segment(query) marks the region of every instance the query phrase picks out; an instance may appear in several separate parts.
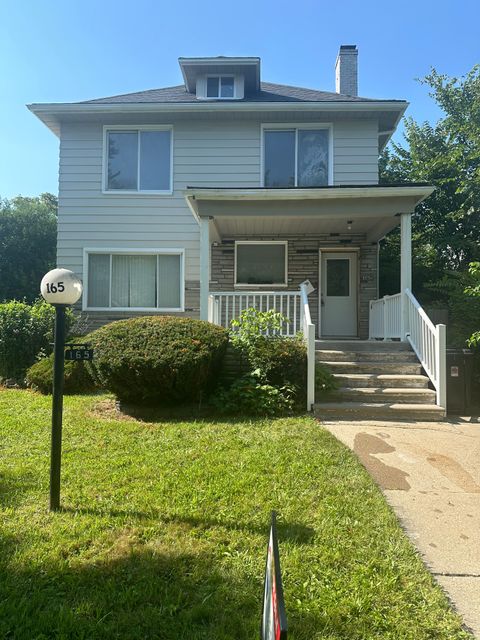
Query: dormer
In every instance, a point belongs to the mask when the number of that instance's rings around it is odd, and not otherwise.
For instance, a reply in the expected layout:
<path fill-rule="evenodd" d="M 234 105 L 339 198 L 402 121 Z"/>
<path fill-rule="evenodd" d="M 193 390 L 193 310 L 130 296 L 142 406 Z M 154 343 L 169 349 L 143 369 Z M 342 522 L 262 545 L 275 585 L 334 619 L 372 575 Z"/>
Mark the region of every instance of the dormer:
<path fill-rule="evenodd" d="M 241 100 L 256 94 L 260 91 L 260 58 L 256 57 L 222 57 L 196 58 L 179 58 L 179 63 L 183 76 L 187 93 L 193 94 L 200 100 Z"/>

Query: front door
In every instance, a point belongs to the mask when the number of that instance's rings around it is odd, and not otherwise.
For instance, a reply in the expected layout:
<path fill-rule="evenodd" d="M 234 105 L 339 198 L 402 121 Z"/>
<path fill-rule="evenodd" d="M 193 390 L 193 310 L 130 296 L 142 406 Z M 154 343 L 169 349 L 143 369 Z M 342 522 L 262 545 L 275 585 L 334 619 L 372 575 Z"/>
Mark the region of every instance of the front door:
<path fill-rule="evenodd" d="M 332 252 L 322 251 L 321 256 L 321 265 L 320 316 L 321 337 L 354 337 L 358 336 L 357 321 L 357 252 Z"/>

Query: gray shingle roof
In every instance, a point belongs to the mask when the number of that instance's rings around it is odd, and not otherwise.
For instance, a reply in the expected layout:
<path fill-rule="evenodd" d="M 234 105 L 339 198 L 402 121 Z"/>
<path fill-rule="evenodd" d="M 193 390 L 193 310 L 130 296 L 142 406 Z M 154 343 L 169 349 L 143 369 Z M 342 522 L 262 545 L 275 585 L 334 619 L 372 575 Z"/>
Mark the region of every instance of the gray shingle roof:
<path fill-rule="evenodd" d="M 238 102 L 372 102 L 404 102 L 396 100 L 381 100 L 343 95 L 335 93 L 271 83 L 261 82 L 261 92 L 246 97 Z M 84 101 L 77 104 L 116 104 L 155 103 L 189 103 L 198 101 L 194 95 L 186 92 L 184 84 L 176 86 L 156 89 Z M 218 102 L 225 102 L 224 99 Z"/>

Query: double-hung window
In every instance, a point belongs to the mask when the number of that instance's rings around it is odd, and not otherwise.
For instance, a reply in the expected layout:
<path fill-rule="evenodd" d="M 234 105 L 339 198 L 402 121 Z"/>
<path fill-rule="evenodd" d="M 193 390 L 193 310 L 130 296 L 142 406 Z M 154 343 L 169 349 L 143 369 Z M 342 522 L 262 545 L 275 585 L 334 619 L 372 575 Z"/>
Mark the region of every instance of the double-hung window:
<path fill-rule="evenodd" d="M 168 126 L 152 126 L 150 127 L 105 127 L 105 149 L 104 184 L 106 192 L 153 193 L 172 193 L 172 128 Z"/>
<path fill-rule="evenodd" d="M 261 286 L 285 286 L 287 283 L 287 241 L 274 241 L 270 242 L 264 241 L 237 241 L 235 245 L 235 285 L 240 286 L 254 285 Z"/>
<path fill-rule="evenodd" d="M 183 311 L 183 251 L 177 250 L 116 251 L 91 249 L 85 251 L 88 268 L 86 309 L 149 310 Z"/>
<path fill-rule="evenodd" d="M 330 184 L 330 168 L 331 164 L 330 151 L 330 129 L 326 127 L 287 127 L 271 128 L 265 127 L 263 131 L 263 187 L 311 187 L 324 186 Z"/>
<path fill-rule="evenodd" d="M 235 98 L 235 85 L 233 76 L 207 76 L 206 98 Z"/>

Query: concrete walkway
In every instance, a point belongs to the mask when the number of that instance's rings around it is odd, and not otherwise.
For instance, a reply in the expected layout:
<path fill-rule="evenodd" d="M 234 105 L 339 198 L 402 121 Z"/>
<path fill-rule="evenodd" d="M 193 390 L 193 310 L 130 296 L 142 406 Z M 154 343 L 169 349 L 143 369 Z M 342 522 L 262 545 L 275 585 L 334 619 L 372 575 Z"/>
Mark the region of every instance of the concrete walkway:
<path fill-rule="evenodd" d="M 389 503 L 395 511 L 411 540 L 420 552 L 426 564 L 447 593 L 467 626 L 480 638 L 480 422 L 467 418 L 446 422 L 419 423 L 371 421 L 322 422 L 323 426 L 355 452 L 383 491 Z"/>

